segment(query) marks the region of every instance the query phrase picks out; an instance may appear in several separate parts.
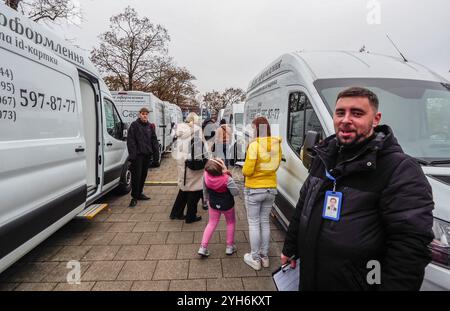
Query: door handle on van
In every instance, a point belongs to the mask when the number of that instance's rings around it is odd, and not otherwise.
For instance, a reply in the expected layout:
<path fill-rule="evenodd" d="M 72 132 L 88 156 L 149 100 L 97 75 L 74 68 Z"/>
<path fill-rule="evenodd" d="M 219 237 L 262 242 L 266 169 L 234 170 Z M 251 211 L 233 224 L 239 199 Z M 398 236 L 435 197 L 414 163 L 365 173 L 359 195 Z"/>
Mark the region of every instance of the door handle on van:
<path fill-rule="evenodd" d="M 110 142 L 109 142 L 105 145 L 110 146 L 114 145 Z"/>
<path fill-rule="evenodd" d="M 86 149 L 81 146 L 79 146 L 79 147 L 75 149 L 76 154 L 77 153 L 82 152 L 86 151 L 84 150 Z"/>
<path fill-rule="evenodd" d="M 283 156 L 281 159 L 282 162 L 286 162 L 286 158 Z"/>

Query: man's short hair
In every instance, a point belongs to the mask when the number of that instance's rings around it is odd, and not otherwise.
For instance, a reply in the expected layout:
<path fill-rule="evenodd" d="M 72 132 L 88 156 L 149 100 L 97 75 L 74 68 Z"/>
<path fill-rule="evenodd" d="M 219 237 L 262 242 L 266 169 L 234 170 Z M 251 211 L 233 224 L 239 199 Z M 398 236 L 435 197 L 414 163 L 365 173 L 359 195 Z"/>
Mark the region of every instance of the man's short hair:
<path fill-rule="evenodd" d="M 139 113 L 143 113 L 144 112 L 149 113 L 149 109 L 145 108 L 147 107 L 142 107 L 139 111 Z"/>
<path fill-rule="evenodd" d="M 375 93 L 368 89 L 360 87 L 351 87 L 344 90 L 339 93 L 336 101 L 337 101 L 341 98 L 350 97 L 364 97 L 368 99 L 370 104 L 375 110 L 376 111 L 378 111 L 379 103 L 377 95 Z"/>

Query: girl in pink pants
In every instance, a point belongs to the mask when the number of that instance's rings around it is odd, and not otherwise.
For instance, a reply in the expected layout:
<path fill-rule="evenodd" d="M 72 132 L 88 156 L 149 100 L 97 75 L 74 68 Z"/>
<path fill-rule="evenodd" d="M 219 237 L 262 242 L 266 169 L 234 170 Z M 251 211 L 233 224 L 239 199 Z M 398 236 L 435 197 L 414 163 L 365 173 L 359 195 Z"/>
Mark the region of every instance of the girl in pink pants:
<path fill-rule="evenodd" d="M 209 221 L 205 229 L 200 247 L 197 253 L 203 257 L 211 255 L 207 248 L 210 240 L 219 222 L 221 214 L 224 214 L 227 225 L 227 239 L 226 254 L 231 255 L 237 250 L 234 244 L 234 237 L 236 218 L 235 220 L 234 197 L 239 194 L 238 189 L 230 173 L 226 168 L 222 160 L 216 159 L 210 159 L 206 164 L 203 179 L 203 192 L 204 198 L 208 205 L 209 209 Z"/>

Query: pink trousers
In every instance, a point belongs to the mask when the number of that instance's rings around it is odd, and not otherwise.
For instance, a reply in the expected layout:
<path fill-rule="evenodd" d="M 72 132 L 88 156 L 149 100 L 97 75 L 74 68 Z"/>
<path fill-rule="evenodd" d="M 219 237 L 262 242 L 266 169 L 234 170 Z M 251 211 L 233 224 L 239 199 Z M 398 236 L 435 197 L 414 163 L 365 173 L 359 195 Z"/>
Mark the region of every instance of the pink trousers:
<path fill-rule="evenodd" d="M 234 239 L 236 219 L 235 218 L 235 211 L 234 207 L 226 211 L 220 211 L 209 207 L 209 220 L 207 225 L 204 231 L 201 246 L 207 248 L 209 242 L 220 220 L 221 214 L 224 214 L 226 220 L 227 228 L 227 234 L 226 243 L 228 247 L 234 245 Z"/>

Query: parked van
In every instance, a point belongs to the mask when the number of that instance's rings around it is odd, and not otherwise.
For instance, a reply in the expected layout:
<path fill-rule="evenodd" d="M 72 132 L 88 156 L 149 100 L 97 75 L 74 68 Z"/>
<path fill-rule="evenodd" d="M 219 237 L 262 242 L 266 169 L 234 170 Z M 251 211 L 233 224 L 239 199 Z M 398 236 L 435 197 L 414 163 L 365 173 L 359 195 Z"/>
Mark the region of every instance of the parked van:
<path fill-rule="evenodd" d="M 216 118 L 218 125 L 220 122 L 220 121 L 223 117 L 225 109 L 223 108 L 224 109 L 220 109 L 217 115 L 217 120 Z"/>
<path fill-rule="evenodd" d="M 130 176 L 124 125 L 105 84 L 85 53 L 19 13 L 0 3 L 0 193 L 0 273 L 64 225 L 102 195 L 117 187 L 123 193 L 130 192 Z"/>
<path fill-rule="evenodd" d="M 433 253 L 433 262 L 427 267 L 423 289 L 450 289 L 450 204 L 450 124 L 450 86 L 449 81 L 421 65 L 394 57 L 365 53 L 339 51 L 337 52 L 302 52 L 287 54 L 280 57 L 267 67 L 249 83 L 245 108 L 246 128 L 256 116 L 266 116 L 271 124 L 273 135 L 278 135 L 282 137 L 283 160 L 277 173 L 279 194 L 275 200 L 274 213 L 286 229 L 292 216 L 299 197 L 299 191 L 308 175 L 308 171 L 301 159 L 300 152 L 308 131 L 315 131 L 324 138 L 334 133 L 332 116 L 338 93 L 345 88 L 352 86 L 361 86 L 369 88 L 378 95 L 382 114 L 382 123 L 390 125 L 405 152 L 419 161 L 432 187 L 435 205 L 434 215 L 435 219 L 434 227 L 435 239 L 430 246 Z"/>
<path fill-rule="evenodd" d="M 222 117 L 230 126 L 233 130 L 233 132 L 240 131 L 242 132 L 243 128 L 244 120 L 244 104 L 243 102 L 241 103 L 235 103 L 230 105 L 225 108 Z"/>
<path fill-rule="evenodd" d="M 244 123 L 244 102 L 232 104 L 226 107 L 223 112 L 222 118 L 226 120 L 227 124 L 229 124 L 232 130 L 233 135 L 232 144 L 234 153 L 233 158 L 237 159 L 245 157 L 245 150 Z"/>
<path fill-rule="evenodd" d="M 182 123 L 183 121 L 183 117 L 181 108 L 177 105 L 172 103 L 169 103 L 169 107 L 170 117 L 171 122 L 176 123 L 174 124 Z"/>
<path fill-rule="evenodd" d="M 112 95 L 117 105 L 118 111 L 125 122 L 129 125 L 139 117 L 139 110 L 143 107 L 149 108 L 149 122 L 154 124 L 159 144 L 159 154 L 154 157 L 152 162 L 154 166 L 159 166 L 161 161 L 162 154 L 168 150 L 171 144 L 170 131 L 170 113 L 168 104 L 161 100 L 151 93 L 147 93 L 138 91 L 111 91 Z"/>

